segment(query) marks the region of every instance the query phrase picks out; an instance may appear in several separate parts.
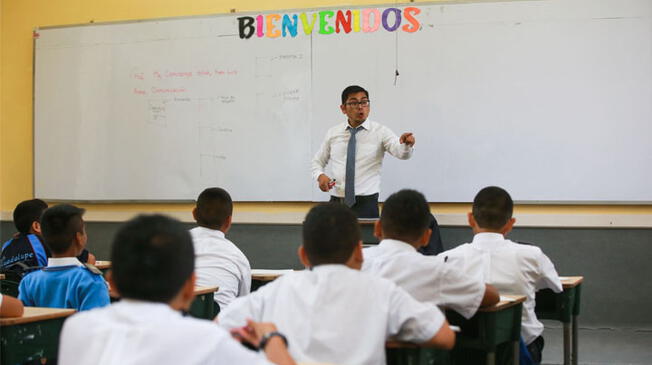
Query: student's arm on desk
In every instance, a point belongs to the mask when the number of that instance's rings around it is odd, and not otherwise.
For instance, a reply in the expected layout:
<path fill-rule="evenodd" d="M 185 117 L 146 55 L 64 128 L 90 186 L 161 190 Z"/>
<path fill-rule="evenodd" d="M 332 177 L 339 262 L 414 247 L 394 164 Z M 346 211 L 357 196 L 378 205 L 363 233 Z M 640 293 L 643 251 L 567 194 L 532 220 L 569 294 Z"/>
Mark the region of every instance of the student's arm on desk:
<path fill-rule="evenodd" d="M 558 293 L 562 292 L 563 288 L 557 272 L 554 265 L 548 257 L 539 249 L 539 254 L 537 262 L 538 266 L 538 273 L 539 277 L 536 283 L 536 290 L 549 288 L 553 290 L 553 292 Z"/>
<path fill-rule="evenodd" d="M 19 317 L 23 315 L 24 307 L 22 301 L 19 300 L 10 296 L 0 295 L 0 317 Z"/>
<path fill-rule="evenodd" d="M 432 346 L 444 349 L 450 349 L 454 346 L 455 340 L 455 335 L 449 326 L 444 314 L 433 304 L 419 302 L 406 292 L 405 290 L 391 283 L 390 300 L 387 307 L 388 313 L 388 335 L 393 337 L 399 341 L 419 343 L 423 346 Z"/>
<path fill-rule="evenodd" d="M 247 320 L 247 325 L 244 327 L 232 330 L 231 332 L 236 339 L 240 339 L 250 343 L 256 347 L 259 347 L 262 339 L 266 334 L 277 331 L 276 327 L 273 323 L 265 322 L 255 322 L 251 320 Z M 261 348 L 265 353 L 268 360 L 276 364 L 283 365 L 296 364 L 288 352 L 288 348 L 284 341 L 278 336 L 272 336 L 268 341 L 264 348 Z"/>
<path fill-rule="evenodd" d="M 485 291 L 480 307 L 484 307 L 491 306 L 499 302 L 500 300 L 500 296 L 498 291 L 493 285 L 489 284 L 485 284 Z"/>
<path fill-rule="evenodd" d="M 442 348 L 448 350 L 452 349 L 455 343 L 455 333 L 450 327 L 446 319 L 443 324 L 439 330 L 432 338 L 425 342 L 421 344 L 422 346 Z"/>

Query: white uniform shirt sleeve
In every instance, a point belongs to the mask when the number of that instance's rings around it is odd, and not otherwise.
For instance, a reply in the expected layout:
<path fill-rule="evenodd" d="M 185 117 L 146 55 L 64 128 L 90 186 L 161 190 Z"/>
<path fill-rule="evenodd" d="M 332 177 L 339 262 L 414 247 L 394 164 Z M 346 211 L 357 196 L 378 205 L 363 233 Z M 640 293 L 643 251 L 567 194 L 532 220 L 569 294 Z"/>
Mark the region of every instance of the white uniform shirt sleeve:
<path fill-rule="evenodd" d="M 554 292 L 559 293 L 563 291 L 563 288 L 561 282 L 554 266 L 550 259 L 541 251 L 539 249 L 539 254 L 537 260 L 538 264 L 539 278 L 536 282 L 536 290 L 548 288 L 552 289 Z"/>
<path fill-rule="evenodd" d="M 246 279 L 242 277 L 240 272 L 236 270 L 233 271 L 225 270 L 215 271 L 212 278 L 216 282 L 220 283 L 218 290 L 214 293 L 214 300 L 219 304 L 221 309 L 227 307 L 234 299 L 240 295 L 245 295 L 249 292 L 247 288 L 247 293 L 241 293 L 241 283 Z"/>
<path fill-rule="evenodd" d="M 435 305 L 418 302 L 404 290 L 395 285 L 391 293 L 389 308 L 388 335 L 394 336 L 398 339 L 404 341 L 420 343 L 428 341 L 438 333 L 445 321 L 443 314 Z"/>
<path fill-rule="evenodd" d="M 484 296 L 486 286 L 478 275 L 470 275 L 447 262 L 443 264 L 445 268 L 440 283 L 440 298 L 439 302 L 443 306 L 454 310 L 469 320 L 478 310 Z"/>
<path fill-rule="evenodd" d="M 410 158 L 413 151 L 413 147 L 409 146 L 405 143 L 401 144 L 397 135 L 392 132 L 389 128 L 382 126 L 381 132 L 383 146 L 385 150 L 396 158 L 405 160 Z"/>
<path fill-rule="evenodd" d="M 328 131 L 320 147 L 320 148 L 314 156 L 311 163 L 311 167 L 313 180 L 317 180 L 320 175 L 324 173 L 325 168 L 330 159 L 331 141 L 331 133 L 332 132 Z"/>

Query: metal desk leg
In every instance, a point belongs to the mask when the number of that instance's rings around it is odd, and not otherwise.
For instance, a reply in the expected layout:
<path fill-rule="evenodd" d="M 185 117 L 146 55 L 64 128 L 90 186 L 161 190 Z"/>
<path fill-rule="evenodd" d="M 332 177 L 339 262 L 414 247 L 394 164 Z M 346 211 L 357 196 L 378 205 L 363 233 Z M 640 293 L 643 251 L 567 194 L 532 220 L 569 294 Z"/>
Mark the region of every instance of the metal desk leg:
<path fill-rule="evenodd" d="M 573 365 L 577 365 L 578 363 L 578 323 L 577 316 L 573 314 L 572 319 L 572 347 L 571 360 Z"/>
<path fill-rule="evenodd" d="M 519 365 L 520 357 L 520 345 L 519 341 L 514 341 L 513 344 L 513 364 L 515 365 Z"/>
<path fill-rule="evenodd" d="M 563 357 L 564 359 L 563 364 L 566 365 L 570 365 L 571 349 L 571 323 L 563 323 L 563 329 L 564 347 L 564 351 Z"/>
<path fill-rule="evenodd" d="M 486 365 L 495 365 L 496 361 L 496 355 L 495 351 L 490 351 L 492 352 L 487 352 L 486 357 Z"/>

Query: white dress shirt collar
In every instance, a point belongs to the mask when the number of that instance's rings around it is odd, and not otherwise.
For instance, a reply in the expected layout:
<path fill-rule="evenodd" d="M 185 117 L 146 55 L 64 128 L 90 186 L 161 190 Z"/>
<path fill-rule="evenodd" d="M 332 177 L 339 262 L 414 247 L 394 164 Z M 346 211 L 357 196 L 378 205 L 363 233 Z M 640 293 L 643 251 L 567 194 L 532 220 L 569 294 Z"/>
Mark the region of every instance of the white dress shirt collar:
<path fill-rule="evenodd" d="M 355 128 L 362 128 L 366 130 L 369 130 L 371 126 L 370 125 L 371 123 L 368 117 L 362 124 Z M 352 129 L 353 127 L 349 124 L 348 119 L 344 124 L 344 130 L 348 130 L 350 126 Z"/>
<path fill-rule="evenodd" d="M 355 269 L 350 268 L 344 264 L 319 264 L 321 265 L 312 266 L 310 270 L 314 272 L 325 273 L 339 272 L 342 271 L 353 270 Z"/>
<path fill-rule="evenodd" d="M 225 233 L 219 230 L 217 230 L 205 227 L 199 226 L 195 228 L 195 230 L 200 231 L 202 231 L 213 236 L 214 236 L 221 238 L 225 238 Z"/>
<path fill-rule="evenodd" d="M 75 257 L 62 257 L 58 258 L 50 257 L 52 258 L 48 258 L 48 267 L 70 266 L 85 266 Z"/>
<path fill-rule="evenodd" d="M 124 298 L 117 303 L 113 304 L 117 310 L 123 313 L 128 313 L 128 315 L 132 320 L 139 319 L 138 322 L 142 322 L 154 319 L 159 319 L 171 316 L 176 316 L 181 317 L 181 313 L 173 309 L 166 303 L 154 302 Z"/>
<path fill-rule="evenodd" d="M 479 247 L 490 248 L 498 246 L 502 244 L 505 240 L 504 236 L 499 233 L 486 232 L 482 232 L 476 234 L 473 239 L 472 243 Z"/>
<path fill-rule="evenodd" d="M 410 244 L 403 241 L 391 239 L 384 239 L 378 244 L 382 249 L 391 252 L 416 252 L 416 248 Z"/>

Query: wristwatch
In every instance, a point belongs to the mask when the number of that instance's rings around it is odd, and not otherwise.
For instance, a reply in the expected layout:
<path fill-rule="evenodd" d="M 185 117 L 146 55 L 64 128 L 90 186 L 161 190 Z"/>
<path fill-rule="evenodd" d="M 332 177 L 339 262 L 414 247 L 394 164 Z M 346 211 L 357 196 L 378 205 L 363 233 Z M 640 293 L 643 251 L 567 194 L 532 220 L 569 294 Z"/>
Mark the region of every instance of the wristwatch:
<path fill-rule="evenodd" d="M 258 347 L 262 350 L 265 350 L 265 348 L 270 339 L 276 336 L 280 337 L 283 341 L 287 349 L 288 345 L 289 347 L 288 343 L 287 338 L 281 333 L 277 331 L 271 331 L 273 332 L 269 332 L 262 336 Z"/>

